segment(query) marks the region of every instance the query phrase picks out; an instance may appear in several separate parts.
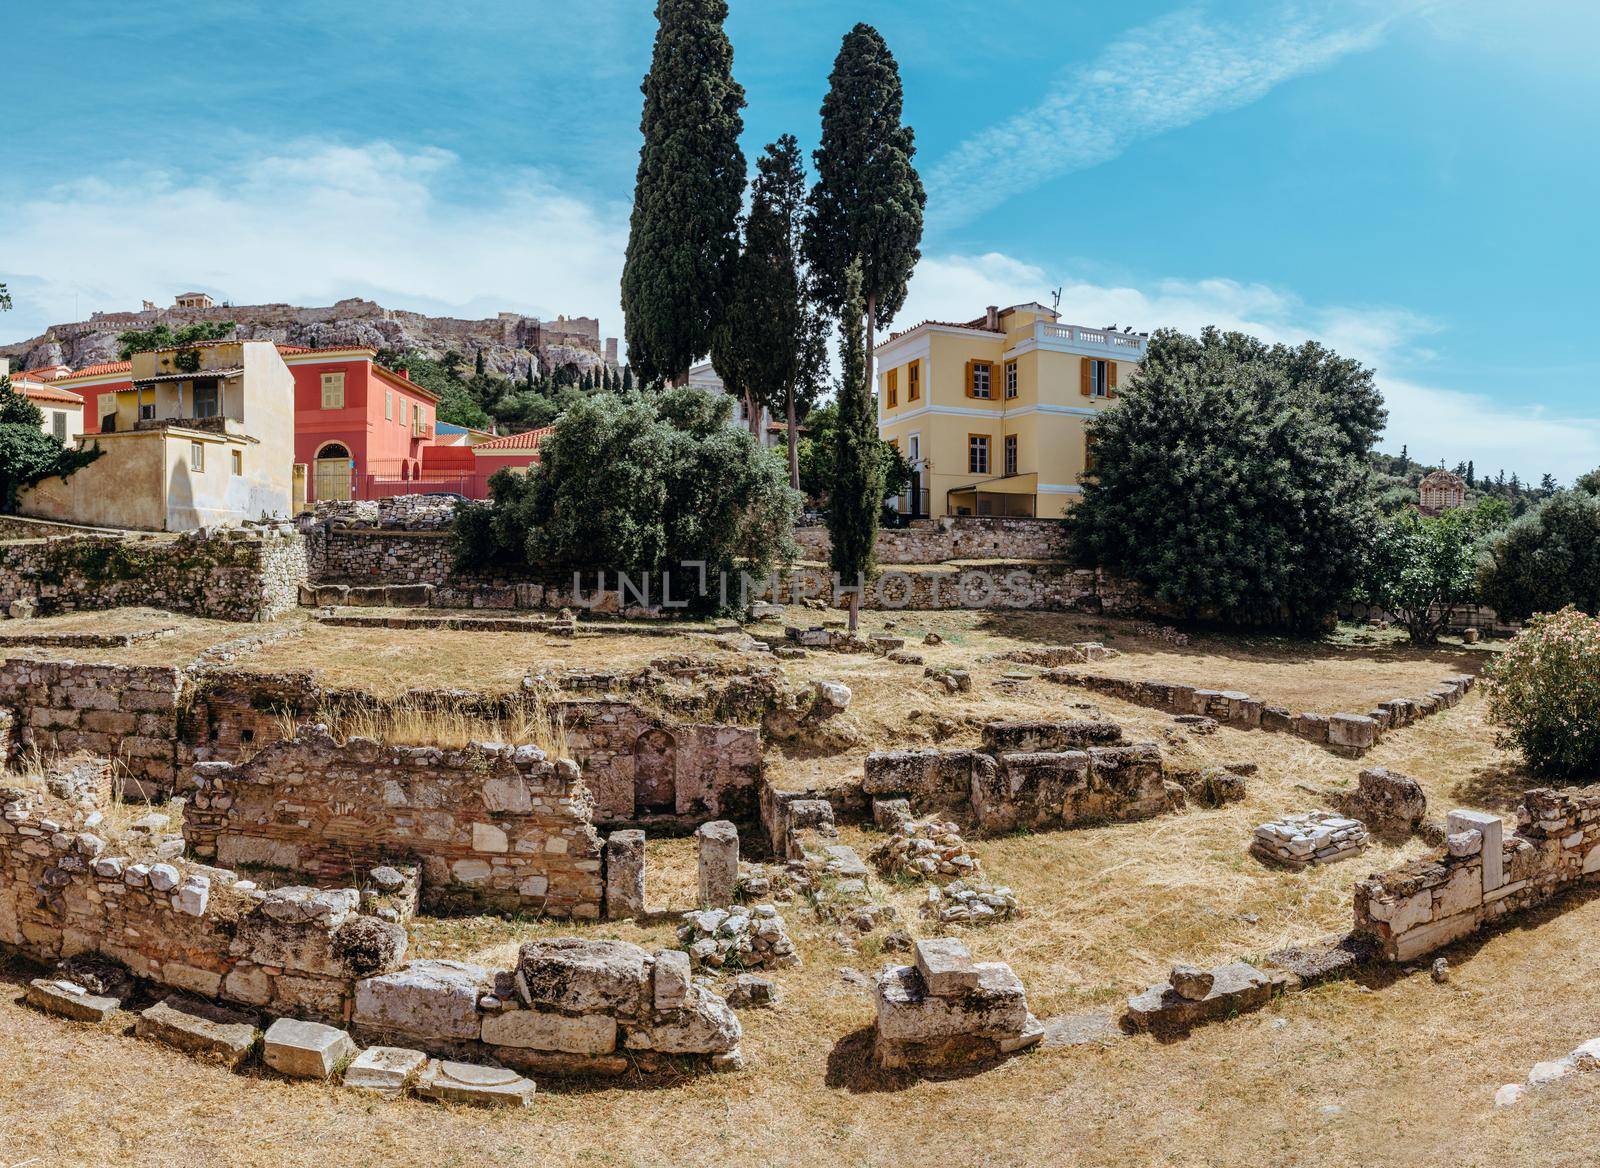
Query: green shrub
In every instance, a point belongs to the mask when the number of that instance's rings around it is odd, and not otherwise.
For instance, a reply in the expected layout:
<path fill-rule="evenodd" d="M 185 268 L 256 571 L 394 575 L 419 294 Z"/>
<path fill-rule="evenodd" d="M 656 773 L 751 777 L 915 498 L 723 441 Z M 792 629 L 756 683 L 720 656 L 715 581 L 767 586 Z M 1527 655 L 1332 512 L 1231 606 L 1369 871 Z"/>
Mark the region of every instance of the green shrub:
<path fill-rule="evenodd" d="M 1600 770 L 1600 620 L 1568 607 L 1558 612 L 1535 616 L 1488 671 L 1490 717 L 1503 728 L 1502 743 L 1519 747 L 1532 771 L 1564 781 L 1591 782 Z"/>
<path fill-rule="evenodd" d="M 1537 612 L 1552 612 L 1570 604 L 1590 613 L 1600 611 L 1600 496 L 1581 490 L 1558 493 L 1501 531 L 1489 546 L 1480 573 L 1479 585 L 1483 602 L 1493 607 L 1504 620 L 1522 620 Z"/>

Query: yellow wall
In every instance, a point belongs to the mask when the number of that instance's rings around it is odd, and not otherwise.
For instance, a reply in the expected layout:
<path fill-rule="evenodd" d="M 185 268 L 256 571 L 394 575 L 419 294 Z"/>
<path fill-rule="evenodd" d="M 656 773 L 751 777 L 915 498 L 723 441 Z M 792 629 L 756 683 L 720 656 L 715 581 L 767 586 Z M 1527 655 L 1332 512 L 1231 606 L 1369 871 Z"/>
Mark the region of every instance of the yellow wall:
<path fill-rule="evenodd" d="M 1036 494 L 1039 517 L 1061 516 L 1072 503 L 1085 473 L 1085 429 L 1093 414 L 1114 403 L 1114 397 L 1085 397 L 1082 392 L 1082 362 L 1087 359 L 1116 361 L 1116 383 L 1124 384 L 1138 364 L 1092 345 L 1068 352 L 1038 347 L 1036 325 L 1054 322 L 1048 309 L 1022 307 L 1000 314 L 1001 333 L 945 326 L 923 326 L 877 349 L 880 433 L 910 458 L 914 434 L 924 464 L 921 485 L 930 490 L 929 505 L 933 514 L 945 514 L 947 492 L 980 484 L 984 492 Z M 992 365 L 991 398 L 981 400 L 967 395 L 967 362 L 988 361 Z M 969 438 L 976 433 L 990 436 L 990 463 L 987 475 L 969 470 Z M 922 400 L 908 400 L 908 366 L 914 361 L 921 362 Z M 1016 477 L 1004 478 L 1006 435 L 1018 438 Z M 1006 363 L 1016 361 L 1017 391 L 1014 398 L 1005 397 Z M 887 381 L 891 369 L 896 373 L 896 405 L 888 406 Z"/>

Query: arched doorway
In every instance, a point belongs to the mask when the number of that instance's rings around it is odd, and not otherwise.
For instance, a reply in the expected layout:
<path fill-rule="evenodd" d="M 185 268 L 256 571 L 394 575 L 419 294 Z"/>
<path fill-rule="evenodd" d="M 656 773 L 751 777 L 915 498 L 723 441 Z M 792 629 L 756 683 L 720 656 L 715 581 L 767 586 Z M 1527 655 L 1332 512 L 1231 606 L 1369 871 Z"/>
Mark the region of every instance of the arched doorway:
<path fill-rule="evenodd" d="M 324 444 L 317 452 L 314 462 L 314 487 L 316 500 L 350 500 L 352 495 L 353 460 L 347 448 L 341 443 L 332 442 Z"/>
<path fill-rule="evenodd" d="M 675 786 L 676 754 L 675 741 L 671 735 L 658 728 L 642 734 L 636 742 L 634 753 L 634 774 L 635 814 L 664 813 L 670 814 L 676 812 L 676 791 Z"/>

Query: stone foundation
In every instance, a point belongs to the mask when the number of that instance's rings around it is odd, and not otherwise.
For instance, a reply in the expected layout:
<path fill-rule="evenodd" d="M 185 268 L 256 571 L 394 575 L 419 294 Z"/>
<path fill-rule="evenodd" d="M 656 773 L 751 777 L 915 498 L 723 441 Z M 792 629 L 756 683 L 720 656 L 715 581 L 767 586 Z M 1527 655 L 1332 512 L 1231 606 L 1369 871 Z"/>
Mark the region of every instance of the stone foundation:
<path fill-rule="evenodd" d="M 269 745 L 244 764 L 197 763 L 184 821 L 184 839 L 194 854 L 226 866 L 265 866 L 308 875 L 319 884 L 337 883 L 368 867 L 398 861 L 422 866 L 422 903 L 431 909 L 467 907 L 597 919 L 603 907 L 602 843 L 592 824 L 592 801 L 574 762 L 548 759 L 538 748 L 476 745 L 461 749 L 383 745 L 360 738 L 342 746 L 322 731 L 306 730 L 299 737 Z"/>
<path fill-rule="evenodd" d="M 879 1066 L 891 1069 L 942 1069 L 998 1059 L 1039 1043 L 1045 1031 L 1029 1012 L 1022 984 L 1007 964 L 997 962 L 975 963 L 965 945 L 952 937 L 917 941 L 913 966 L 887 965 L 877 978 L 874 1057 Z"/>
<path fill-rule="evenodd" d="M 1202 689 L 1184 684 L 1101 675 L 1070 668 L 1050 668 L 1041 675 L 1047 680 L 1088 689 L 1144 706 L 1169 711 L 1181 717 L 1204 717 L 1236 727 L 1291 733 L 1350 757 L 1359 757 L 1378 743 L 1386 731 L 1397 729 L 1457 704 L 1476 683 L 1473 675 L 1457 675 L 1445 678 L 1430 694 L 1416 698 L 1396 698 L 1381 703 L 1366 715 L 1302 713 L 1297 715 L 1239 691 Z"/>
<path fill-rule="evenodd" d="M 1524 793 L 1516 832 L 1506 838 L 1500 818 L 1479 812 L 1453 811 L 1448 815 L 1446 845 L 1425 858 L 1362 881 L 1355 886 L 1355 932 L 1373 939 L 1385 960 L 1402 962 L 1416 959 L 1497 920 L 1539 904 L 1572 885 L 1593 880 L 1600 871 L 1600 786 L 1554 790 L 1542 787 Z"/>

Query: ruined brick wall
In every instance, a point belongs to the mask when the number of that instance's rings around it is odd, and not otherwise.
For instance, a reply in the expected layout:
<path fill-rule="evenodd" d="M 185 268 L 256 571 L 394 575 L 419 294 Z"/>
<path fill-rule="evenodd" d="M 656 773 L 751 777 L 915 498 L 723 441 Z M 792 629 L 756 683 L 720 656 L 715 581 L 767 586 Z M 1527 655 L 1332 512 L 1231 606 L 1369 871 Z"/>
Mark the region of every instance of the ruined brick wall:
<path fill-rule="evenodd" d="M 452 579 L 454 554 L 453 533 L 449 531 L 402 531 L 375 529 L 330 527 L 320 532 L 316 540 L 319 556 L 315 578 L 320 581 L 355 584 L 372 583 L 445 585 Z"/>
<path fill-rule="evenodd" d="M 21 659 L 0 660 L 0 706 L 13 717 L 16 749 L 35 749 L 46 756 L 82 751 L 117 760 L 133 795 L 170 791 L 176 777 L 178 729 L 184 684 L 180 670 L 163 666 L 135 666 Z"/>
<path fill-rule="evenodd" d="M 310 875 L 317 884 L 347 879 L 361 868 L 388 860 L 419 862 L 423 869 L 422 893 L 424 904 L 525 911 L 560 917 L 598 918 L 603 900 L 602 843 L 593 826 L 593 801 L 573 761 L 550 760 L 535 747 L 476 745 L 461 749 L 383 745 L 363 738 L 341 745 L 322 731 L 309 730 L 266 747 L 244 763 L 197 763 L 184 821 L 184 838 L 194 853 L 229 867 L 259 865 Z"/>
<path fill-rule="evenodd" d="M 1354 900 L 1355 931 L 1375 940 L 1387 961 L 1410 961 L 1469 934 L 1499 918 L 1535 906 L 1580 881 L 1593 881 L 1600 872 L 1600 785 L 1560 790 L 1540 788 L 1526 792 L 1518 812 L 1518 828 L 1506 838 L 1498 816 L 1458 811 L 1449 813 L 1446 846 L 1429 856 L 1357 883 Z"/>
<path fill-rule="evenodd" d="M 305 540 L 288 524 L 261 527 L 206 530 L 170 537 L 77 536 L 71 538 L 0 543 L 0 610 L 18 598 L 35 599 L 42 614 L 132 606 L 146 606 L 230 621 L 268 621 L 294 610 L 309 569 Z"/>
<path fill-rule="evenodd" d="M 954 560 L 987 559 L 1048 560 L 1071 561 L 1070 525 L 1062 520 L 982 517 L 944 517 L 917 521 L 905 528 L 885 528 L 879 530 L 876 547 L 878 562 L 884 565 L 907 564 L 934 564 Z M 798 527 L 793 534 L 807 560 L 826 563 L 832 547 L 826 527 Z"/>
<path fill-rule="evenodd" d="M 595 819 L 602 824 L 679 822 L 689 825 L 721 818 L 749 821 L 756 819 L 762 756 L 759 730 L 755 727 L 671 722 L 630 702 L 603 700 L 562 702 L 559 706 L 569 751 L 577 761 L 595 798 Z"/>
<path fill-rule="evenodd" d="M 308 889 L 285 889 L 269 894 L 239 883 L 235 873 L 180 859 L 160 861 L 125 850 L 126 841 L 84 829 L 85 813 L 38 792 L 4 787 L 0 799 L 0 942 L 45 963 L 84 952 L 101 954 L 155 984 L 268 1009 L 276 1013 L 344 1021 L 353 1002 L 356 980 L 398 967 L 406 947 L 405 929 L 355 914 L 356 890 L 317 894 Z"/>
<path fill-rule="evenodd" d="M 988 738 L 986 749 L 918 750 L 874 752 L 866 757 L 863 790 L 870 798 L 908 798 L 917 814 L 942 814 L 967 819 L 982 832 L 993 834 L 1024 828 L 1064 827 L 1080 823 L 1144 819 L 1172 808 L 1159 749 L 1153 743 L 1123 744 L 1120 728 L 1108 722 L 1012 723 Z M 1005 749 L 1012 744 L 1026 749 Z"/>

